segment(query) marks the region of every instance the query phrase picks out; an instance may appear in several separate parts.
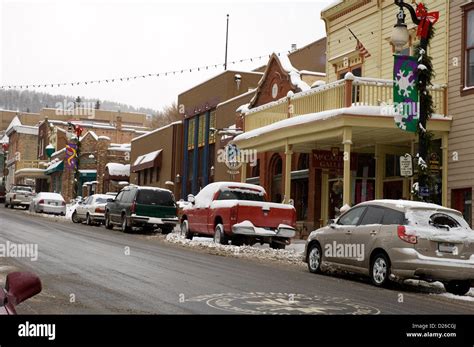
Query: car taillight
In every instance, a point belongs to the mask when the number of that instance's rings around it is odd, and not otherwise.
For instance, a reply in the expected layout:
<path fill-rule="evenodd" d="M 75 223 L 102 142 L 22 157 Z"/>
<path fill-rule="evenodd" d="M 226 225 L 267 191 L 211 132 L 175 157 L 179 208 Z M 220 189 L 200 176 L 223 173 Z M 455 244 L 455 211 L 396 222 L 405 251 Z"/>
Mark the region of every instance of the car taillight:
<path fill-rule="evenodd" d="M 135 213 L 136 209 L 136 201 L 133 201 L 133 202 L 130 209 L 131 213 Z"/>
<path fill-rule="evenodd" d="M 237 221 L 237 216 L 238 206 L 233 206 L 230 210 L 230 220 L 233 221 Z"/>
<path fill-rule="evenodd" d="M 39 200 L 38 204 L 44 204 L 44 200 L 42 199 L 40 200 Z"/>
<path fill-rule="evenodd" d="M 66 206 L 66 202 L 64 200 L 62 203 L 62 206 Z"/>
<path fill-rule="evenodd" d="M 397 228 L 398 237 L 402 240 L 409 243 L 414 244 L 418 243 L 417 242 L 417 237 L 413 235 L 407 235 L 405 226 L 401 225 L 400 224 Z"/>
<path fill-rule="evenodd" d="M 105 208 L 98 207 L 95 209 L 95 213 L 103 213 L 105 212 Z"/>

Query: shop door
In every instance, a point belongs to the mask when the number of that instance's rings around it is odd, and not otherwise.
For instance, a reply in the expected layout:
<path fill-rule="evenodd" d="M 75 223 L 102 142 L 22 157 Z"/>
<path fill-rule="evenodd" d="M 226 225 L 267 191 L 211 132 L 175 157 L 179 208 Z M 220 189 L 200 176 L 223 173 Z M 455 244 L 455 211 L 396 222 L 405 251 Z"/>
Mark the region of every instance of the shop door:
<path fill-rule="evenodd" d="M 452 207 L 462 213 L 464 218 L 472 228 L 473 227 L 472 214 L 472 191 L 471 187 L 466 189 L 456 189 L 452 190 Z"/>
<path fill-rule="evenodd" d="M 393 200 L 403 199 L 403 180 L 396 180 L 398 181 L 384 182 L 383 193 L 383 198 L 386 199 L 395 199 Z"/>

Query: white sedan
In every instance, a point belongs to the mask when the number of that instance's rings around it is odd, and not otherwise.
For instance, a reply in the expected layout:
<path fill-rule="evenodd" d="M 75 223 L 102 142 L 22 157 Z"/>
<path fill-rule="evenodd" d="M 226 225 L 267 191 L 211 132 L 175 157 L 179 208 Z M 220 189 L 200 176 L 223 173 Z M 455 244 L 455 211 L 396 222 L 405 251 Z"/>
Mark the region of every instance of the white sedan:
<path fill-rule="evenodd" d="M 85 221 L 87 225 L 91 225 L 97 223 L 103 223 L 105 220 L 104 213 L 105 215 L 105 205 L 110 201 L 114 200 L 113 196 L 105 194 L 95 194 L 88 197 L 80 203 L 77 206 L 75 210 L 72 215 L 72 221 L 75 223 L 79 223 Z"/>
<path fill-rule="evenodd" d="M 32 201 L 30 206 L 30 210 L 39 213 L 47 213 L 60 215 L 64 216 L 66 213 L 66 203 L 64 199 L 60 194 L 56 193 L 45 192 L 41 192 L 36 195 Z"/>

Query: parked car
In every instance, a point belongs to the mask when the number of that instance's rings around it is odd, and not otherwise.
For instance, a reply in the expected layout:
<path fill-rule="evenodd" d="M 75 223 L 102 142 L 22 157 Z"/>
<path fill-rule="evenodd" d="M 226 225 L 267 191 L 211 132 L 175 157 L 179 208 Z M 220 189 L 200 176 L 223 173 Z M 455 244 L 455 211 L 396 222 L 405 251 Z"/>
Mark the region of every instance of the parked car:
<path fill-rule="evenodd" d="M 309 235 L 304 252 L 304 261 L 308 263 L 309 272 L 319 273 L 323 262 L 336 265 L 340 268 L 370 276 L 372 283 L 377 286 L 386 286 L 391 279 L 417 279 L 443 282 L 447 291 L 459 295 L 463 295 L 468 292 L 474 280 L 474 232 L 458 211 L 433 204 L 399 200 L 375 200 L 356 205 L 337 219 L 331 221 L 327 226 L 314 231 Z"/>
<path fill-rule="evenodd" d="M 97 224 L 101 224 L 105 222 L 105 207 L 107 203 L 113 201 L 114 199 L 112 196 L 104 194 L 95 194 L 88 197 L 84 200 L 78 203 L 72 215 L 72 221 L 75 223 L 79 223 L 85 221 L 87 225 Z"/>
<path fill-rule="evenodd" d="M 174 197 L 171 191 L 164 189 L 152 187 L 133 186 L 126 186 L 121 190 L 113 201 L 107 203 L 105 214 L 105 225 L 107 229 L 112 229 L 114 225 L 120 225 L 123 232 L 130 232 L 134 226 L 148 229 L 160 228 L 163 234 L 171 232 L 178 223 L 177 208 Z"/>
<path fill-rule="evenodd" d="M 39 192 L 31 202 L 30 210 L 37 213 L 46 213 L 60 215 L 66 215 L 66 203 L 64 199 L 60 194 L 56 193 L 44 192 Z"/>
<path fill-rule="evenodd" d="M 31 186 L 23 185 L 14 185 L 10 190 L 5 196 L 5 207 L 9 207 L 13 209 L 15 205 L 16 206 L 23 206 L 26 210 L 29 206 L 35 194 Z"/>
<path fill-rule="evenodd" d="M 0 315 L 15 315 L 16 311 L 15 307 L 26 300 L 41 292 L 42 288 L 42 285 L 39 277 L 32 273 L 26 272 L 12 272 L 7 275 L 5 289 L 0 288 Z"/>
<path fill-rule="evenodd" d="M 189 196 L 188 199 L 192 204 L 184 207 L 181 219 L 181 229 L 188 239 L 192 239 L 194 235 L 212 236 L 216 243 L 227 244 L 230 239 L 234 245 L 262 243 L 268 243 L 272 248 L 283 249 L 290 243 L 290 239 L 295 236 L 296 214 L 293 205 L 267 202 L 265 189 L 257 185 L 231 182 L 216 182 L 208 185 L 195 196 Z"/>
<path fill-rule="evenodd" d="M 4 202 L 3 203 L 5 202 L 6 189 L 5 185 L 1 184 L 0 185 L 0 202 Z"/>

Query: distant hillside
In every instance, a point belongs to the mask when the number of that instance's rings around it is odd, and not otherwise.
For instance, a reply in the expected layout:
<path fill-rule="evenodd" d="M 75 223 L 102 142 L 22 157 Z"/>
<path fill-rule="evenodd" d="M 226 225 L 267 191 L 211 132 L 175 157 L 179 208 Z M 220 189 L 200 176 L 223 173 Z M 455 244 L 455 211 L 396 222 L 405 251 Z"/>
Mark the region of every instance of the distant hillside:
<path fill-rule="evenodd" d="M 55 108 L 58 103 L 62 105 L 65 103 L 74 102 L 78 96 L 53 95 L 51 94 L 25 90 L 21 91 L 15 90 L 4 90 L 0 89 L 0 109 L 11 110 L 18 110 L 21 112 L 30 112 L 37 113 L 44 107 L 50 107 Z M 97 101 L 99 101 L 101 109 L 110 110 L 119 110 L 126 112 L 139 112 L 151 115 L 155 115 L 159 112 L 153 109 L 140 107 L 138 108 L 128 105 L 105 100 L 91 99 L 81 97 L 81 102 L 91 103 L 91 105 L 96 105 Z"/>

